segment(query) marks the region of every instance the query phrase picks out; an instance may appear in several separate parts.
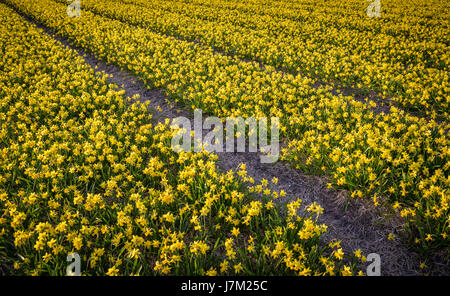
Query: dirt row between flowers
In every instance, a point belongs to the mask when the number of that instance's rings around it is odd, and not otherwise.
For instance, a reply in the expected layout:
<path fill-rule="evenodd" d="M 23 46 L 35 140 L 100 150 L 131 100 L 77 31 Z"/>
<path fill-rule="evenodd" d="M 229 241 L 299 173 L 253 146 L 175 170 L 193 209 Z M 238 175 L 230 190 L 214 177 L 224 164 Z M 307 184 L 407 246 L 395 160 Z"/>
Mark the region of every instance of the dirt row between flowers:
<path fill-rule="evenodd" d="M 218 166 L 222 171 L 235 170 L 242 163 L 246 164 L 248 175 L 254 178 L 256 182 L 263 179 L 270 180 L 275 176 L 279 180 L 277 184 L 272 184 L 272 189 L 276 191 L 284 190 L 286 194 L 285 198 L 280 198 L 278 202 L 285 202 L 299 198 L 303 200 L 303 204 L 318 203 L 325 209 L 318 222 L 328 225 L 328 231 L 323 239 L 330 240 L 334 238 L 341 241 L 341 245 L 345 253 L 350 253 L 357 249 L 361 249 L 364 255 L 375 252 L 381 256 L 381 275 L 418 275 L 424 273 L 442 275 L 449 275 L 450 263 L 444 261 L 440 258 L 433 258 L 426 269 L 419 269 L 420 259 L 416 253 L 408 249 L 407 245 L 399 238 L 403 234 L 400 230 L 403 222 L 397 217 L 390 217 L 386 219 L 386 211 L 379 207 L 375 207 L 370 201 L 361 199 L 347 200 L 347 192 L 340 190 L 327 189 L 327 176 L 310 176 L 290 167 L 287 163 L 279 162 L 272 164 L 261 164 L 259 154 L 250 152 L 236 153 L 223 152 L 218 154 Z M 95 53 L 90 53 L 72 45 L 68 40 L 55 35 L 50 29 L 39 24 L 24 14 L 18 12 L 21 16 L 41 29 L 47 34 L 82 57 L 97 72 L 103 72 L 109 76 L 107 80 L 125 90 L 125 95 L 131 98 L 138 93 L 140 102 L 148 102 L 155 121 L 163 121 L 181 116 L 193 119 L 193 112 L 184 107 L 172 104 L 162 89 L 149 89 L 137 76 L 114 65 L 108 64 L 95 57 Z M 389 232 L 395 234 L 396 238 L 392 240 L 388 239 Z M 210 131 L 203 130 L 204 134 Z"/>

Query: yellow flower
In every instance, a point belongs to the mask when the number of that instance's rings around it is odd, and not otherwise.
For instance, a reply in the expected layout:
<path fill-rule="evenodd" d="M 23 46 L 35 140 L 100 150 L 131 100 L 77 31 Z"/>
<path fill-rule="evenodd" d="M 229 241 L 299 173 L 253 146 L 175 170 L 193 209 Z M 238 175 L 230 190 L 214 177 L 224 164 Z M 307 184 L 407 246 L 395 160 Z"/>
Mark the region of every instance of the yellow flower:
<path fill-rule="evenodd" d="M 128 258 L 133 259 L 137 259 L 139 257 L 140 253 L 139 249 L 135 248 L 131 250 L 128 254 Z"/>
<path fill-rule="evenodd" d="M 237 274 L 241 272 L 243 270 L 242 263 L 238 263 L 240 264 L 234 265 L 234 268 L 236 274 Z"/>
<path fill-rule="evenodd" d="M 106 274 L 106 275 L 111 276 L 117 276 L 119 272 L 119 268 L 118 270 L 114 265 L 113 267 L 109 268 Z"/>
<path fill-rule="evenodd" d="M 240 230 L 238 228 L 234 227 L 233 227 L 232 231 L 232 235 L 236 237 L 240 234 Z"/>
<path fill-rule="evenodd" d="M 172 213 L 168 212 L 170 213 L 167 213 L 163 215 L 163 219 L 168 222 L 171 223 L 175 221 L 175 219 Z"/>
<path fill-rule="evenodd" d="M 208 276 L 215 276 L 217 275 L 217 271 L 215 269 L 211 268 L 206 272 L 207 277 Z"/>
<path fill-rule="evenodd" d="M 343 259 L 344 253 L 342 249 L 343 248 L 339 248 L 339 249 L 333 252 L 334 256 L 338 259 L 341 260 Z"/>
<path fill-rule="evenodd" d="M 222 273 L 226 273 L 228 269 L 228 262 L 229 261 L 225 260 L 220 264 L 220 272 Z"/>
<path fill-rule="evenodd" d="M 73 244 L 76 250 L 80 250 L 83 244 L 82 242 L 82 238 L 79 236 L 75 238 L 74 237 Z"/>
<path fill-rule="evenodd" d="M 343 269 L 341 270 L 341 274 L 344 276 L 352 276 L 353 274 L 349 266 L 344 265 Z"/>
<path fill-rule="evenodd" d="M 191 243 L 190 249 L 191 253 L 196 254 L 200 253 L 204 255 L 210 248 L 207 244 L 201 241 L 193 241 L 195 242 Z"/>

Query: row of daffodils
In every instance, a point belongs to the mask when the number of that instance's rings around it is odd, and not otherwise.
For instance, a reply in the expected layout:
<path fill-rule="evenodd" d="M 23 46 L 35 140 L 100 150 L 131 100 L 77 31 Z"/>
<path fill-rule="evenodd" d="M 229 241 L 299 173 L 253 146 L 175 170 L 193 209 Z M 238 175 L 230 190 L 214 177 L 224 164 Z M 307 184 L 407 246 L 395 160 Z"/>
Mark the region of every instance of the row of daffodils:
<path fill-rule="evenodd" d="M 81 270 L 83 275 L 141 275 L 164 274 L 187 275 L 279 274 L 292 275 L 356 275 L 355 266 L 365 260 L 360 251 L 345 257 L 338 241 L 324 243 L 320 238 L 328 227 L 316 224 L 316 217 L 324 210 L 316 204 L 302 205 L 300 198 L 280 208 L 273 202 L 280 194 L 271 191 L 268 182 L 247 189 L 242 182 L 252 183 L 243 166 L 239 168 L 239 177 L 232 171 L 225 174 L 216 170 L 216 157 L 207 153 L 174 153 L 169 145 L 173 131 L 165 124 L 154 125 L 146 105 L 127 98 L 115 85 L 106 83 L 106 75 L 95 73 L 82 59 L 4 5 L 0 3 L 0 128 L 0 268 L 9 274 L 42 275 L 62 275 L 66 273 L 67 254 L 78 253 L 82 261 Z M 259 199 L 250 191 L 264 190 Z M 305 213 L 298 217 L 299 210 Z"/>
<path fill-rule="evenodd" d="M 388 4 L 383 2 L 383 18 L 369 18 L 366 14 L 366 1 L 354 0 L 342 5 L 340 0 L 328 1 L 321 4 L 301 0 L 296 5 L 292 3 L 257 1 L 253 4 L 245 3 L 239 6 L 250 6 L 244 11 L 238 7 L 223 7 L 222 1 L 202 1 L 210 3 L 186 3 L 182 1 L 156 1 L 116 0 L 106 1 L 84 0 L 83 8 L 119 20 L 171 36 L 201 43 L 232 55 L 261 62 L 292 73 L 301 73 L 310 77 L 337 84 L 354 87 L 362 92 L 375 91 L 385 100 L 396 102 L 403 108 L 429 116 L 448 119 L 450 96 L 449 73 L 450 50 L 446 33 L 448 29 L 448 8 L 445 0 L 435 0 L 427 6 L 412 5 L 409 1 L 398 0 Z M 418 1 L 425 4 L 429 1 Z M 411 10 L 411 6 L 419 11 Z"/>

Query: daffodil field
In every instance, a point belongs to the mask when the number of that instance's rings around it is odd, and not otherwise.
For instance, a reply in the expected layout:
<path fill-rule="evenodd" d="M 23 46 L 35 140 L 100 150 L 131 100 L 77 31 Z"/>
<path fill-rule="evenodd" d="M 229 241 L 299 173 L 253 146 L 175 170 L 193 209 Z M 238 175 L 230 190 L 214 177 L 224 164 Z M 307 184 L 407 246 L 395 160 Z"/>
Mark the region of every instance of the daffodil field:
<path fill-rule="evenodd" d="M 388 95 L 407 109 L 423 111 L 426 115 L 449 115 L 449 76 L 447 67 L 449 62 L 448 32 L 449 5 L 442 1 L 427 2 L 431 9 L 431 21 L 418 13 L 408 14 L 408 6 L 417 7 L 409 1 L 395 1 L 384 10 L 393 12 L 383 18 L 382 23 L 368 19 L 364 8 L 366 2 L 358 0 L 347 1 L 346 6 L 340 7 L 338 1 L 317 1 L 323 6 L 316 10 L 317 2 L 299 3 L 288 1 L 289 5 L 276 4 L 270 9 L 266 9 L 265 1 L 256 1 L 251 5 L 234 2 L 235 6 L 223 8 L 223 1 L 134 1 L 115 0 L 111 1 L 85 0 L 83 7 L 99 14 L 160 33 L 202 43 L 236 56 L 257 61 L 294 73 L 304 73 L 329 81 L 377 91 L 383 98 Z M 438 13 L 437 19 L 432 15 Z"/>
<path fill-rule="evenodd" d="M 314 224 L 315 217 L 323 209 L 315 204 L 306 206 L 312 217 L 297 217 L 297 209 L 303 206 L 300 199 L 287 205 L 288 216 L 282 218 L 269 190 L 262 201 L 252 200 L 250 190 L 245 190 L 237 175 L 231 172 L 224 174 L 216 171 L 214 155 L 204 153 L 174 153 L 170 146 L 171 130 L 164 124 L 153 125 L 145 104 L 134 103 L 127 107 L 127 100 L 115 85 L 105 83 L 106 77 L 95 73 L 80 58 L 28 23 L 1 3 L 2 54 L 1 101 L 2 118 L 1 199 L 1 244 L 2 264 L 14 258 L 12 273 L 35 275 L 46 274 L 63 274 L 66 254 L 78 251 L 87 263 L 85 274 L 99 275 L 136 274 L 275 274 L 353 274 L 353 266 L 341 264 L 344 255 L 337 241 L 319 246 L 319 238 L 327 226 Z M 245 177 L 245 166 L 238 174 Z M 364 259 L 359 251 L 355 256 Z"/>
<path fill-rule="evenodd" d="M 242 165 L 235 171 L 224 172 L 217 168 L 217 155 L 208 153 L 175 153 L 169 144 L 174 132 L 166 123 L 156 123 L 148 106 L 136 97 L 130 98 L 116 85 L 108 82 L 108 76 L 95 71 L 80 57 L 20 15 L 46 27 L 56 36 L 108 63 L 133 73 L 151 89 L 163 89 L 173 103 L 223 118 L 230 116 L 279 118 L 283 143 L 281 161 L 305 173 L 329 176 L 329 188 L 347 190 L 349 199 L 365 198 L 386 210 L 386 215 L 397 215 L 403 219 L 406 242 L 423 256 L 450 251 L 449 170 L 449 33 L 450 5 L 446 0 L 385 1 L 381 19 L 366 16 L 366 1 L 318 1 L 296 0 L 210 1 L 82 0 L 82 17 L 68 17 L 66 0 L 0 0 L 0 267 L 9 274 L 28 275 L 64 275 L 67 254 L 77 252 L 85 263 L 82 275 L 364 275 L 361 265 L 367 258 L 358 250 L 345 255 L 338 240 L 323 241 L 328 225 L 318 223 L 316 218 L 324 212 L 320 204 L 303 204 L 301 198 L 285 204 L 275 201 L 285 193 L 270 189 L 276 179 L 257 184 Z M 336 94 L 334 87 L 349 87 L 378 99 L 362 101 L 351 95 Z M 378 105 L 389 106 L 390 112 L 377 112 Z"/>

